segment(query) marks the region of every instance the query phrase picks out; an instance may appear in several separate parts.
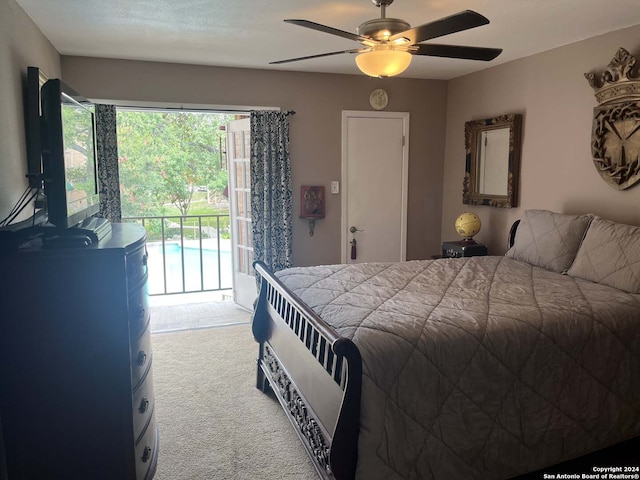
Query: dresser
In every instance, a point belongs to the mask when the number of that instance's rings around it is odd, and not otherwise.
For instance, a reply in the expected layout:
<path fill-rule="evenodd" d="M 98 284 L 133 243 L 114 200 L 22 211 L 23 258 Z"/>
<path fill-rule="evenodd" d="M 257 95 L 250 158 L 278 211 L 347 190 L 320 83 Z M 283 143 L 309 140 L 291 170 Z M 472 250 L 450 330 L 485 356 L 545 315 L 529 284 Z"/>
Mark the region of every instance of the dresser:
<path fill-rule="evenodd" d="M 3 451 L 0 457 L 0 478 L 21 479 L 145 480 L 154 477 L 158 454 L 158 433 L 154 418 L 154 401 L 147 279 L 146 235 L 144 228 L 136 224 L 113 224 L 110 236 L 89 247 L 48 248 L 40 245 L 0 252 L 0 423 Z"/>

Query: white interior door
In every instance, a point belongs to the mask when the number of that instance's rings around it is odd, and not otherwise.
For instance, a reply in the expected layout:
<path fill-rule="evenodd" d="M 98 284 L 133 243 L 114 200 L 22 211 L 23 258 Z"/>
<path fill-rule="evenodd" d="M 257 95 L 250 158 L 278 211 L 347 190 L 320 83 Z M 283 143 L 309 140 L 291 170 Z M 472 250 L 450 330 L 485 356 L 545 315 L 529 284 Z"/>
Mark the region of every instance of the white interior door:
<path fill-rule="evenodd" d="M 252 309 L 257 293 L 253 267 L 252 227 L 250 205 L 250 119 L 246 118 L 229 122 L 226 127 L 227 135 L 227 154 L 229 185 L 231 239 L 233 266 L 233 298 L 236 303 L 248 309 Z"/>
<path fill-rule="evenodd" d="M 341 263 L 354 263 L 380 261 L 406 261 L 406 238 L 409 126 L 409 113 L 399 112 L 344 111 L 342 122 L 342 254 Z M 356 238 L 355 259 L 352 258 L 352 240 Z M 359 230 L 354 233 L 350 231 L 353 227 Z"/>

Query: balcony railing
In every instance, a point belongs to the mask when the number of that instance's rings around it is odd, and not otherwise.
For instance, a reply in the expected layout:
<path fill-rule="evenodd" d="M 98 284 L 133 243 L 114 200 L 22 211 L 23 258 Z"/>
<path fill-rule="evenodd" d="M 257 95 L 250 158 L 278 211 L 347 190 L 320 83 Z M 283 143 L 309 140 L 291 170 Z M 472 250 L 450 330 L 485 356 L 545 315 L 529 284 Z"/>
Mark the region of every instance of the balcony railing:
<path fill-rule="evenodd" d="M 162 295 L 182 293 L 228 290 L 232 289 L 232 268 L 229 221 L 229 215 L 191 215 L 187 216 L 166 216 L 124 217 L 122 222 L 137 222 L 147 229 L 147 242 L 149 277 L 149 295 Z"/>

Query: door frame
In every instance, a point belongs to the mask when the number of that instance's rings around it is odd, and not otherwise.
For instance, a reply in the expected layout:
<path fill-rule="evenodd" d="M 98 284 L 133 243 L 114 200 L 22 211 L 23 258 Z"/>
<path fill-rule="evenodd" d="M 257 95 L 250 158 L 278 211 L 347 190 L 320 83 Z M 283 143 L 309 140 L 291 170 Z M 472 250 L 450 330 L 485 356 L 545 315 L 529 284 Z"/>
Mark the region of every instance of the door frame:
<path fill-rule="evenodd" d="M 400 237 L 401 249 L 400 256 L 402 261 L 406 261 L 407 227 L 408 193 L 409 129 L 410 112 L 392 112 L 343 110 L 342 115 L 342 135 L 341 174 L 342 187 L 341 206 L 341 263 L 348 263 L 347 247 L 349 239 L 347 211 L 348 205 L 348 120 L 354 118 L 383 118 L 392 119 L 396 118 L 402 121 L 403 140 L 402 147 L 402 161 L 401 222 Z"/>

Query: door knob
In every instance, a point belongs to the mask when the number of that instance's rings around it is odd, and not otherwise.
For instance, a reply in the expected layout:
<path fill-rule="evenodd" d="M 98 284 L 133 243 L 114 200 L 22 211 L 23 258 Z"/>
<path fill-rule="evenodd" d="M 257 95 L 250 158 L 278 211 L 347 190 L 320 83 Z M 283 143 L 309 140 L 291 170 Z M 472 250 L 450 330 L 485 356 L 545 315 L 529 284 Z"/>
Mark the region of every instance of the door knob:
<path fill-rule="evenodd" d="M 365 231 L 357 228 L 358 227 L 352 226 L 351 226 L 349 230 L 352 234 L 356 233 L 358 231 Z"/>

